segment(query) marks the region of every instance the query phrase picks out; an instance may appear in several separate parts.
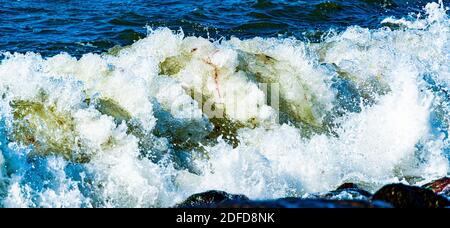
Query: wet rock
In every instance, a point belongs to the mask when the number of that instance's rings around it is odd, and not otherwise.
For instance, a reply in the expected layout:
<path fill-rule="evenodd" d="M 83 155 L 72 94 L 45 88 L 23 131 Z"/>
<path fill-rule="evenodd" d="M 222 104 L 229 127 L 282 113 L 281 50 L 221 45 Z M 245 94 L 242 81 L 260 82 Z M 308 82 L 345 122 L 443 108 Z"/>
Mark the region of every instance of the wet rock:
<path fill-rule="evenodd" d="M 69 160 L 81 162 L 86 160 L 81 152 L 81 147 L 75 129 L 75 124 L 72 116 L 68 113 L 57 111 L 56 105 L 45 105 L 44 102 L 25 100 L 14 100 L 10 103 L 14 120 L 13 125 L 13 129 L 10 136 L 11 140 L 18 142 L 23 145 L 34 145 L 34 152 L 31 156 L 44 156 L 52 154 L 58 154 Z"/>
<path fill-rule="evenodd" d="M 19 143 L 24 146 L 33 145 L 33 151 L 28 155 L 30 158 L 38 156 L 59 155 L 70 161 L 80 163 L 86 163 L 90 161 L 92 153 L 80 139 L 79 133 L 76 129 L 77 123 L 73 115 L 70 111 L 63 111 L 59 110 L 56 103 L 48 102 L 48 96 L 46 92 L 41 91 L 36 100 L 11 100 L 10 105 L 13 116 L 13 128 L 9 136 L 11 140 Z M 123 108 L 115 101 L 109 98 L 100 98 L 95 104 L 95 108 L 102 114 L 112 116 L 117 125 L 125 121 L 128 127 L 128 132 L 134 135 L 139 139 L 140 147 L 146 141 L 141 139 L 149 138 L 140 127 L 133 124 L 131 120 L 131 114 Z M 114 140 L 111 138 L 102 145 L 102 148 L 114 147 Z M 88 105 L 93 101 L 87 99 L 83 102 Z"/>
<path fill-rule="evenodd" d="M 306 130 L 305 134 L 315 132 L 324 132 L 324 128 L 323 117 L 326 109 L 321 98 L 314 93 L 307 79 L 299 77 L 294 74 L 288 74 L 293 76 L 288 79 L 282 76 L 285 71 L 295 72 L 296 70 L 293 66 L 285 65 L 275 58 L 265 54 L 257 53 L 239 52 L 240 60 L 237 70 L 244 71 L 247 75 L 251 75 L 258 83 L 279 83 L 280 102 L 279 111 L 288 114 L 290 120 L 297 122 L 302 130 Z M 287 91 L 293 86 L 297 88 L 298 96 L 294 99 L 292 99 L 292 95 Z"/>
<path fill-rule="evenodd" d="M 212 191 L 209 191 L 192 195 L 189 197 L 184 201 L 176 206 L 176 207 L 180 208 L 193 207 L 216 207 L 213 205 L 218 205 L 226 203 L 230 201 L 243 202 L 244 202 L 250 199 L 244 195 L 238 195 L 230 194 L 226 192 L 222 191 L 210 190 Z"/>
<path fill-rule="evenodd" d="M 358 185 L 357 185 L 353 183 L 343 183 L 343 184 L 339 186 L 336 190 L 351 189 L 359 189 Z"/>
<path fill-rule="evenodd" d="M 344 183 L 335 190 L 333 191 L 322 193 L 318 193 L 308 194 L 307 198 L 310 199 L 335 200 L 356 200 L 369 201 L 372 194 L 369 192 L 362 189 L 355 184 L 353 183 Z"/>
<path fill-rule="evenodd" d="M 428 189 L 414 186 L 409 186 L 402 184 L 390 184 L 383 187 L 379 190 L 373 195 L 372 200 L 378 200 L 385 201 L 391 204 L 397 208 L 441 208 L 450 206 L 450 201 L 444 197 L 436 194 L 432 190 Z"/>
<path fill-rule="evenodd" d="M 177 205 L 178 208 L 188 208 L 192 207 L 199 208 L 388 208 L 393 207 L 388 203 L 383 201 L 357 200 L 339 200 L 323 199 L 319 198 L 315 199 L 309 199 L 292 197 L 269 200 L 249 200 L 245 195 L 235 195 L 220 191 L 213 191 L 215 190 L 196 194 L 189 197 L 183 202 Z"/>
<path fill-rule="evenodd" d="M 341 185 L 334 191 L 332 192 L 341 192 L 345 191 L 349 192 L 353 192 L 357 193 L 362 196 L 367 197 L 371 197 L 372 195 L 371 193 L 363 189 L 356 184 L 352 183 L 345 183 Z"/>
<path fill-rule="evenodd" d="M 128 123 L 132 118 L 132 115 L 122 107 L 117 102 L 110 98 L 99 98 L 95 104 L 95 108 L 101 113 L 105 115 L 109 115 L 109 116 L 113 117 L 116 124 L 121 124 L 123 121 Z"/>
<path fill-rule="evenodd" d="M 159 66 L 160 70 L 160 74 L 165 75 L 174 75 L 178 73 L 186 66 L 187 62 L 191 60 L 192 56 L 192 53 L 182 53 L 181 55 L 169 57 L 162 62 L 161 62 Z"/>
<path fill-rule="evenodd" d="M 444 177 L 439 179 L 431 182 L 422 186 L 424 188 L 432 190 L 434 193 L 438 194 L 442 194 L 447 196 L 450 197 L 450 178 L 448 177 Z"/>
<path fill-rule="evenodd" d="M 231 201 L 223 203 L 216 205 L 216 207 L 225 208 L 389 208 L 393 206 L 385 202 L 381 201 L 375 201 L 373 202 L 361 200 L 337 200 L 315 199 L 289 198 L 283 198 L 275 200 L 255 201 L 247 201 L 243 202 L 235 201 Z"/>

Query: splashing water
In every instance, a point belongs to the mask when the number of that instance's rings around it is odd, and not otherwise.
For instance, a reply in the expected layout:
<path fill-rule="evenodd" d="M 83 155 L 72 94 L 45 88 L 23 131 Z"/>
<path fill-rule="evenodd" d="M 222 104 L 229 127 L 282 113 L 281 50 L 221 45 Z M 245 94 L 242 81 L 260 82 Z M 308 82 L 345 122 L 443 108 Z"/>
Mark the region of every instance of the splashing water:
<path fill-rule="evenodd" d="M 400 182 L 419 184 L 448 174 L 450 149 L 448 135 L 450 103 L 449 91 L 450 65 L 450 21 L 442 2 L 426 4 L 426 14 L 415 19 L 386 18 L 378 30 L 353 26 L 340 33 L 331 32 L 319 43 L 306 43 L 293 38 L 267 38 L 212 40 L 190 36 L 164 28 L 149 31 L 148 36 L 127 47 L 113 49 L 103 54 L 85 54 L 79 60 L 65 53 L 44 59 L 37 53 L 5 53 L 0 66 L 1 117 L 0 160 L 0 204 L 4 207 L 168 207 L 180 202 L 191 194 L 212 189 L 248 195 L 252 199 L 276 198 L 330 190 L 347 181 L 359 183 L 372 192 L 387 183 Z"/>

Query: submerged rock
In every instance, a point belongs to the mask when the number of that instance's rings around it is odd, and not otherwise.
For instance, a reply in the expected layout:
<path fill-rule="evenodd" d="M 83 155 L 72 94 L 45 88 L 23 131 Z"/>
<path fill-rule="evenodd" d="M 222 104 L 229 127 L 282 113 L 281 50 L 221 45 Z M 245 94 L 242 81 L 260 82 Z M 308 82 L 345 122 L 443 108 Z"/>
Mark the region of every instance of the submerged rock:
<path fill-rule="evenodd" d="M 388 208 L 392 207 L 391 205 L 382 201 L 375 201 L 373 202 L 361 200 L 338 200 L 316 199 L 289 198 L 283 198 L 281 199 L 272 200 L 256 201 L 247 201 L 243 202 L 235 201 L 231 201 L 223 203 L 216 205 L 216 207 L 223 208 Z"/>
<path fill-rule="evenodd" d="M 130 127 L 128 123 L 132 118 L 132 115 L 126 110 L 122 107 L 117 102 L 110 98 L 98 98 L 96 104 L 95 103 L 95 108 L 101 113 L 105 115 L 109 115 L 109 116 L 113 117 L 116 124 L 120 124 L 124 121 L 126 122 L 129 127 Z"/>
<path fill-rule="evenodd" d="M 238 139 L 237 134 L 238 136 L 238 130 L 245 127 L 245 125 L 239 122 L 233 122 L 227 119 L 223 118 L 211 118 L 210 121 L 213 125 L 214 127 L 212 131 L 207 137 L 210 141 L 214 141 L 215 140 L 219 137 L 221 136 L 227 143 L 231 144 L 234 148 L 238 146 L 240 142 Z"/>
<path fill-rule="evenodd" d="M 159 75 L 176 79 L 181 83 L 188 94 L 201 105 L 204 113 L 213 124 L 215 128 L 209 138 L 217 137 L 222 135 L 224 139 L 235 147 L 239 142 L 237 138 L 237 130 L 243 128 L 253 128 L 270 124 L 277 120 L 279 112 L 282 122 L 293 122 L 300 126 L 305 135 L 310 135 L 314 132 L 324 132 L 328 129 L 324 121 L 325 115 L 330 108 L 329 101 L 334 96 L 331 91 L 326 90 L 325 76 L 308 64 L 302 64 L 284 59 L 279 59 L 271 52 L 267 53 L 253 50 L 222 48 L 217 46 L 202 38 L 190 38 L 182 40 L 179 52 L 165 57 L 159 61 Z"/>
<path fill-rule="evenodd" d="M 372 194 L 369 192 L 362 189 L 355 184 L 353 183 L 344 183 L 335 190 L 329 192 L 321 193 L 310 194 L 306 197 L 309 199 L 335 200 L 354 200 L 369 201 Z"/>
<path fill-rule="evenodd" d="M 336 190 L 354 189 L 359 189 L 359 186 L 357 184 L 351 183 L 344 183 L 340 185 Z"/>
<path fill-rule="evenodd" d="M 191 207 L 214 207 L 218 205 L 232 201 L 234 201 L 243 202 L 249 200 L 245 195 L 235 195 L 222 191 L 210 190 L 212 191 L 209 191 L 192 195 L 186 199 L 186 200 L 175 206 L 180 208 Z"/>
<path fill-rule="evenodd" d="M 198 208 L 388 208 L 392 207 L 390 204 L 383 201 L 350 200 L 311 199 L 306 199 L 293 197 L 270 200 L 249 200 L 246 196 L 240 195 L 234 195 L 221 191 L 209 191 L 203 193 L 195 194 L 189 197 L 182 203 L 177 205 L 176 207 L 181 208 L 191 207 Z"/>
<path fill-rule="evenodd" d="M 41 102 L 24 100 L 15 100 L 10 103 L 14 119 L 12 132 L 10 136 L 12 140 L 20 143 L 23 145 L 34 145 L 33 155 L 43 156 L 53 154 L 57 154 L 63 156 L 65 159 L 83 162 L 86 158 L 80 154 L 82 153 L 76 153 L 81 151 L 81 144 L 78 140 L 77 134 L 75 130 L 75 124 L 72 116 L 68 113 L 64 113 L 56 110 L 56 107 L 51 105 L 45 105 Z"/>
<path fill-rule="evenodd" d="M 130 45 L 123 46 L 117 45 L 116 45 L 111 48 L 107 50 L 106 54 L 108 55 L 115 56 L 115 57 L 119 56 L 119 55 L 121 51 L 126 49 L 130 47 Z"/>
<path fill-rule="evenodd" d="M 139 150 L 143 151 L 147 150 L 152 147 L 152 138 L 149 132 L 145 131 L 140 124 L 136 121 L 134 121 L 133 117 L 130 112 L 129 112 L 116 101 L 110 98 L 98 98 L 95 103 L 95 107 L 101 114 L 106 115 L 113 117 L 114 121 L 117 125 L 124 123 L 127 125 L 127 134 L 130 134 L 136 137 L 139 141 Z"/>
<path fill-rule="evenodd" d="M 240 52 L 240 61 L 238 69 L 243 71 L 250 76 L 254 77 L 257 82 L 264 83 L 279 83 L 280 89 L 280 104 L 279 111 L 288 114 L 293 121 L 297 122 L 302 126 L 314 131 L 322 132 L 323 124 L 322 120 L 325 114 L 323 110 L 326 110 L 322 100 L 314 92 L 304 77 L 291 72 L 296 72 L 293 66 L 283 63 L 271 56 L 259 53 L 254 53 Z M 293 98 L 290 90 L 294 86 L 298 94 Z"/>
<path fill-rule="evenodd" d="M 347 194 L 351 195 L 355 198 L 369 198 L 373 195 L 371 193 L 363 189 L 356 184 L 352 183 L 345 183 L 341 185 L 335 190 L 330 192 L 331 193 L 334 195 L 340 195 Z"/>
<path fill-rule="evenodd" d="M 179 55 L 166 58 L 164 61 L 159 64 L 160 72 L 160 74 L 165 75 L 170 75 L 168 76 L 174 75 L 178 73 L 186 66 L 187 62 L 191 60 L 193 54 L 188 52 L 184 52 Z"/>
<path fill-rule="evenodd" d="M 192 195 L 175 207 L 182 208 L 190 207 L 201 208 L 388 208 L 392 207 L 389 203 L 382 201 L 339 199 L 330 199 L 324 198 L 310 199 L 291 197 L 269 200 L 251 200 L 244 195 L 236 195 L 221 191 L 213 190 Z M 345 191 L 349 189 L 341 189 Z"/>
<path fill-rule="evenodd" d="M 399 208 L 441 208 L 450 206 L 450 201 L 444 197 L 436 194 L 431 190 L 415 186 L 409 186 L 402 184 L 390 184 L 383 187 L 379 190 L 373 195 L 372 200 L 380 200 L 385 201 L 391 203 L 394 207 Z"/>

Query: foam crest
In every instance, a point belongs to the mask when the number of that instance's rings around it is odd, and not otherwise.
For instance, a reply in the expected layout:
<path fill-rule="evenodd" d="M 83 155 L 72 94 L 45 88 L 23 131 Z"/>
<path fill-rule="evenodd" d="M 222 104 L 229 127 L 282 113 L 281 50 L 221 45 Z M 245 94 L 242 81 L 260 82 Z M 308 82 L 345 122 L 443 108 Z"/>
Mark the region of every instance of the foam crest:
<path fill-rule="evenodd" d="M 127 47 L 117 47 L 104 54 L 86 54 L 78 59 L 64 53 L 45 59 L 36 53 L 6 53 L 0 64 L 0 200 L 3 207 L 166 207 L 174 205 L 193 193 L 214 189 L 246 195 L 254 199 L 276 198 L 332 190 L 344 182 L 356 182 L 371 192 L 390 182 L 422 183 L 449 174 L 449 79 L 450 27 L 448 15 L 441 2 L 427 4 L 424 16 L 402 19 L 386 18 L 379 29 L 369 29 L 353 26 L 340 33 L 331 34 L 318 44 L 306 43 L 293 38 L 255 38 L 243 40 L 236 38 L 216 41 L 190 36 L 164 28 L 149 31 L 148 36 Z"/>

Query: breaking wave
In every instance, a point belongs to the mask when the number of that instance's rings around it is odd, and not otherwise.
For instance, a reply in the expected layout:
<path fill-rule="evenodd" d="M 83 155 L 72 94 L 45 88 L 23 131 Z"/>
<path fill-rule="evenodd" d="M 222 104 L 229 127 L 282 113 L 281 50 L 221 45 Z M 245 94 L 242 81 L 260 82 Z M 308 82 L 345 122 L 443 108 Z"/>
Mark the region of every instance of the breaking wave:
<path fill-rule="evenodd" d="M 372 192 L 387 183 L 400 182 L 418 184 L 449 174 L 450 48 L 450 21 L 442 2 L 426 4 L 426 14 L 411 18 L 386 18 L 381 28 L 372 30 L 356 26 L 349 27 L 343 32 L 330 32 L 318 43 L 309 43 L 292 38 L 267 38 L 212 40 L 184 35 L 182 31 L 172 31 L 166 28 L 150 30 L 148 36 L 127 47 L 116 47 L 103 54 L 85 54 L 79 59 L 63 53 L 46 59 L 37 53 L 5 53 L 0 65 L 0 150 L 0 205 L 4 207 L 168 207 L 180 202 L 191 194 L 212 189 L 244 194 L 253 199 L 276 198 L 332 190 L 344 182 L 357 182 Z"/>

